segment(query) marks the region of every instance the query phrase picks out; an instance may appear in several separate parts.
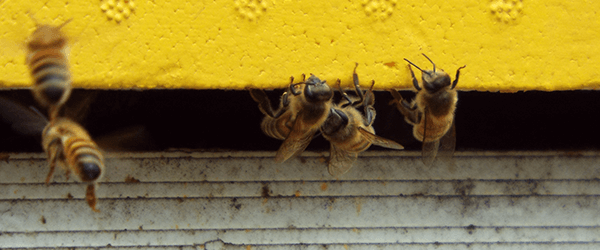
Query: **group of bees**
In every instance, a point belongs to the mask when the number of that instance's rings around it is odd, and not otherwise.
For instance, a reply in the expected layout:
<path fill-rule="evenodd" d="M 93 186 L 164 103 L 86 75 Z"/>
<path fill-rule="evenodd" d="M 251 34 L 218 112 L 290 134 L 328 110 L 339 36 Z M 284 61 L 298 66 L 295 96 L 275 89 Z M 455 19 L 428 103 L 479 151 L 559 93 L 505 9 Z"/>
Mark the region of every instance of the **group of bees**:
<path fill-rule="evenodd" d="M 292 77 L 287 91 L 282 94 L 278 109 L 274 110 L 265 92 L 260 89 L 251 89 L 250 94 L 258 104 L 260 110 L 265 116 L 261 124 L 262 131 L 268 136 L 283 141 L 274 160 L 279 163 L 302 153 L 318 132 L 330 142 L 330 155 L 328 163 L 328 170 L 331 175 L 336 177 L 349 171 L 359 154 L 369 148 L 372 144 L 391 149 L 402 150 L 403 146 L 396 142 L 376 135 L 372 126 L 377 112 L 373 107 L 375 100 L 372 90 L 375 83 L 373 80 L 369 89 L 363 93 L 360 86 L 355 64 L 353 80 L 356 96 L 350 97 L 342 88 L 339 79 L 335 82 L 343 99 L 338 103 L 333 103 L 334 90 L 324 81 L 313 74 L 306 80 L 304 74 L 301 82 L 295 83 Z M 455 138 L 454 113 L 458 99 L 456 89 L 461 67 L 457 71 L 455 80 L 451 82 L 450 76 L 442 70 L 437 71 L 434 62 L 423 54 L 433 65 L 433 70 L 423 70 L 408 60 L 413 83 L 418 92 L 416 97 L 410 104 L 395 90 L 388 90 L 394 98 L 392 102 L 404 116 L 406 121 L 413 126 L 413 134 L 416 139 L 423 142 L 423 162 L 429 166 L 439 153 L 440 158 L 450 159 L 455 149 Z M 422 71 L 422 88 L 414 74 L 411 65 Z M 358 111 L 362 107 L 363 113 Z"/>
<path fill-rule="evenodd" d="M 261 124 L 262 130 L 267 136 L 284 141 L 274 157 L 276 162 L 281 163 L 302 153 L 314 137 L 321 135 L 331 143 L 328 167 L 329 173 L 336 177 L 348 172 L 360 153 L 366 150 L 373 144 L 392 149 L 400 150 L 404 147 L 394 141 L 376 135 L 372 125 L 377 114 L 374 108 L 375 97 L 373 92 L 374 80 L 366 92 L 361 89 L 356 71 L 358 64 L 354 67 L 353 80 L 355 96 L 350 96 L 342 89 L 339 78 L 336 84 L 342 99 L 339 103 L 333 103 L 334 89 L 311 73 L 307 80 L 303 74 L 303 80 L 295 84 L 293 76 L 286 91 L 280 98 L 279 107 L 275 110 L 263 89 L 250 89 L 250 95 L 258 104 L 259 109 L 265 116 Z M 27 108 L 8 99 L 0 97 L 0 114 L 3 120 L 12 124 L 12 128 L 23 134 L 41 136 L 43 148 L 47 155 L 50 167 L 45 183 L 49 183 L 57 163 L 64 168 L 68 176 L 72 171 L 79 181 L 87 184 L 86 200 L 91 209 L 97 212 L 95 188 L 104 171 L 104 158 L 98 147 L 83 127 L 70 119 L 61 116 L 61 109 L 70 96 L 71 90 L 71 79 L 67 57 L 68 51 L 67 39 L 61 32 L 61 28 L 71 21 L 69 20 L 59 26 L 43 25 L 38 24 L 27 44 L 27 63 L 34 83 L 32 89 L 33 96 L 48 112 L 48 119 L 40 112 L 33 107 Z M 427 56 L 423 54 L 433 65 L 433 70 L 423 70 L 408 60 L 412 80 L 417 92 L 416 98 L 410 104 L 395 90 L 389 90 L 394 98 L 393 103 L 405 117 L 406 122 L 412 125 L 414 137 L 423 143 L 423 162 L 427 165 L 431 164 L 436 157 L 450 156 L 454 153 L 455 141 L 454 114 L 457 101 L 456 87 L 462 66 L 457 70 L 455 79 L 451 82 L 449 75 L 441 70 L 436 70 L 435 64 Z M 420 85 L 414 74 L 411 65 L 422 71 L 422 84 Z"/>

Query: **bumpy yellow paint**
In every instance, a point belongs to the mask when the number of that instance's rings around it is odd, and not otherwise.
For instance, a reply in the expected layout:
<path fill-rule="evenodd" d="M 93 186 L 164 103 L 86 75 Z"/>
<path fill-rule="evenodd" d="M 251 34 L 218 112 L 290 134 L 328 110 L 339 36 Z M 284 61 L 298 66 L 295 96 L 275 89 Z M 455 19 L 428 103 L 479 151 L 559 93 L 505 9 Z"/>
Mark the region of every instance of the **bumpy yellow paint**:
<path fill-rule="evenodd" d="M 600 4 L 594 1 L 526 0 L 466 0 L 412 1 L 378 0 L 349 1 L 337 0 L 320 1 L 262 0 L 198 1 L 142 1 L 126 0 L 70 1 L 61 0 L 33 1 L 0 0 L 0 88 L 27 88 L 32 84 L 25 63 L 24 43 L 36 26 L 27 13 L 31 13 L 39 22 L 57 25 L 68 19 L 74 20 L 62 29 L 71 40 L 70 61 L 75 87 L 112 89 L 149 88 L 242 89 L 247 87 L 280 88 L 288 84 L 290 76 L 313 73 L 331 83 L 340 77 L 345 85 L 349 85 L 355 61 L 359 63 L 358 72 L 364 86 L 368 86 L 372 78 L 376 81 L 375 88 L 411 88 L 408 67 L 402 58 L 407 58 L 421 67 L 430 69 L 431 65 L 420 53 L 426 54 L 453 77 L 457 68 L 465 64 L 458 87 L 462 90 L 496 91 L 600 89 Z"/>

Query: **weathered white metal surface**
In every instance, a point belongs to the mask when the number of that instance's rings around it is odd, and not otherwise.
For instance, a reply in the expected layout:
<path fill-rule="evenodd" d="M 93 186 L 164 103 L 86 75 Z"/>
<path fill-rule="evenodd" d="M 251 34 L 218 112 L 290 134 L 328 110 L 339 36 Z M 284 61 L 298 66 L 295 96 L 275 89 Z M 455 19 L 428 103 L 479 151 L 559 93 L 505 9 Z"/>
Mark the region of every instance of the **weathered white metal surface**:
<path fill-rule="evenodd" d="M 120 154 L 109 155 L 106 174 L 97 191 L 101 213 L 92 212 L 84 200 L 84 186 L 66 179 L 63 171 L 57 170 L 50 186 L 43 183 L 49 170 L 43 154 L 12 154 L 0 163 L 0 248 L 32 248 L 55 247 L 85 249 L 99 247 L 170 249 L 499 249 L 600 249 L 600 153 L 592 152 L 574 153 L 542 152 L 520 153 L 456 153 L 456 166 L 441 164 L 427 168 L 420 161 L 418 153 L 402 152 L 368 152 L 362 155 L 350 172 L 336 180 L 328 175 L 325 162 L 327 154 L 306 152 L 303 157 L 280 164 L 273 163 L 274 152 L 187 153 L 183 152 Z"/>

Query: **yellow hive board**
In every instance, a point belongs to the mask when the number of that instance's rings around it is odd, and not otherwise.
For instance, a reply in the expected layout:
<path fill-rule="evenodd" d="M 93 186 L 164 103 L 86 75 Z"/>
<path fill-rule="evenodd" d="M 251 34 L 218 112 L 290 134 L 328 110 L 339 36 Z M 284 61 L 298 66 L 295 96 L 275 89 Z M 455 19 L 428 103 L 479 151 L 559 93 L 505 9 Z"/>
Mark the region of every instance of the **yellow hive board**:
<path fill-rule="evenodd" d="M 284 88 L 289 82 L 289 77 L 312 73 L 332 83 L 339 77 L 346 87 L 350 84 L 354 63 L 359 62 L 358 73 L 364 87 L 375 79 L 377 89 L 412 87 L 405 57 L 423 68 L 431 69 L 431 65 L 420 53 L 425 53 L 441 68 L 446 70 L 453 78 L 457 68 L 465 64 L 457 89 L 463 90 L 498 91 L 600 89 L 600 83 L 600 17 L 600 4 L 594 1 L 451 0 L 427 1 L 369 0 L 355 1 L 329 0 L 292 1 L 288 0 L 172 1 L 97 0 L 93 1 L 67 1 L 63 0 L 31 1 L 0 0 L 0 89 L 29 88 L 31 81 L 25 61 L 25 42 L 36 26 L 29 13 L 40 23 L 58 25 L 69 19 L 74 19 L 62 29 L 70 39 L 70 63 L 75 88 L 126 89 L 180 88 L 205 89 Z"/>

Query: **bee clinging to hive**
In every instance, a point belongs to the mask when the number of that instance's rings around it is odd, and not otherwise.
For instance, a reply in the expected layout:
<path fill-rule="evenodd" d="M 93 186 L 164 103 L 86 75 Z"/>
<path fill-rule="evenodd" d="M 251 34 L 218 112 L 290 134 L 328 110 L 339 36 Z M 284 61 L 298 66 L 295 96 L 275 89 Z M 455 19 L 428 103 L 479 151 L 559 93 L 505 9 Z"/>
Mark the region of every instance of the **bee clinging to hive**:
<path fill-rule="evenodd" d="M 436 70 L 436 66 L 430 58 L 423 54 L 433 64 L 433 70 L 423 70 L 408 60 L 404 59 L 408 62 L 413 84 L 417 91 L 415 99 L 410 103 L 403 99 L 401 95 L 395 90 L 390 90 L 397 108 L 404 116 L 407 123 L 413 125 L 413 134 L 416 139 L 423 142 L 422 149 L 422 159 L 425 165 L 430 165 L 438 155 L 446 161 L 450 161 L 455 149 L 456 137 L 454 121 L 454 117 L 457 101 L 457 92 L 455 88 L 458 82 L 460 72 L 465 66 L 460 67 L 457 71 L 455 79 L 451 82 L 450 76 L 441 69 Z M 422 72 L 422 88 L 420 87 L 412 69 L 411 64 Z"/>
<path fill-rule="evenodd" d="M 270 101 L 264 91 L 259 89 L 251 89 L 250 93 L 253 99 L 259 104 L 259 108 L 265 116 L 261 124 L 261 129 L 266 135 L 276 139 L 284 140 L 275 157 L 275 161 L 281 163 L 294 156 L 301 154 L 308 145 L 327 117 L 330 110 L 333 91 L 326 82 L 311 74 L 307 80 L 303 74 L 303 81 L 294 85 L 292 76 L 287 92 L 282 95 L 279 108 L 275 111 L 271 107 Z"/>
<path fill-rule="evenodd" d="M 27 46 L 28 51 L 26 61 L 30 71 L 30 74 L 34 82 L 32 89 L 33 94 L 36 100 L 43 106 L 49 108 L 50 119 L 53 120 L 58 114 L 59 109 L 67 100 L 71 92 L 71 78 L 68 61 L 68 46 L 66 36 L 61 32 L 61 28 L 67 24 L 73 19 L 69 19 L 62 24 L 58 26 L 36 24 L 37 27 L 30 37 Z"/>
<path fill-rule="evenodd" d="M 358 99 L 353 99 L 348 96 L 341 87 L 339 78 L 337 84 L 341 94 L 344 99 L 337 105 L 333 105 L 325 122 L 320 128 L 323 136 L 330 142 L 330 156 L 328 166 L 329 173 L 334 176 L 338 176 L 347 172 L 352 166 L 357 159 L 359 153 L 365 151 L 373 144 L 384 147 L 399 150 L 403 149 L 403 146 L 391 140 L 376 135 L 372 125 L 376 115 L 375 109 L 373 107 L 375 99 L 372 89 L 374 85 L 374 80 L 370 89 L 364 93 L 360 89 L 358 77 L 355 66 L 353 76 L 353 80 L 356 93 Z M 364 116 L 356 108 L 361 106 L 364 106 Z"/>
<path fill-rule="evenodd" d="M 75 174 L 80 182 L 87 183 L 86 196 L 86 200 L 88 204 L 95 212 L 99 211 L 95 208 L 97 200 L 95 193 L 96 182 L 101 178 L 105 168 L 103 155 L 96 144 L 91 138 L 85 129 L 75 122 L 67 118 L 60 117 L 51 123 L 41 114 L 4 98 L 0 98 L 0 115 L 4 121 L 9 122 L 16 131 L 26 135 L 41 135 L 42 139 L 42 146 L 47 155 L 50 167 L 50 170 L 46 178 L 46 184 L 49 183 L 57 163 L 64 168 L 68 177 L 71 172 Z"/>

